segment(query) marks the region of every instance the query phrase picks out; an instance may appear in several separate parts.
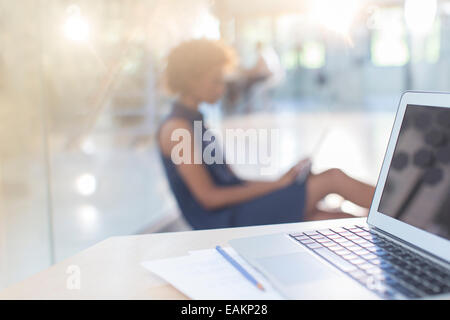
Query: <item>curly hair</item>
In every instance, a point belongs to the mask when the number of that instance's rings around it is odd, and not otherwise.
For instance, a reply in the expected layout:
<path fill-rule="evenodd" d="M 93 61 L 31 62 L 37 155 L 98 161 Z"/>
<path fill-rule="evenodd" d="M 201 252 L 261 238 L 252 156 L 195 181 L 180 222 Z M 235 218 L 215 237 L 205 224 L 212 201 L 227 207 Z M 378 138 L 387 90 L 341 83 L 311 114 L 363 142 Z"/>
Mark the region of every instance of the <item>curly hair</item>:
<path fill-rule="evenodd" d="M 204 39 L 196 39 L 184 42 L 172 49 L 168 56 L 165 74 L 166 85 L 170 92 L 176 94 L 185 93 L 188 89 L 188 82 L 193 78 L 200 76 L 212 68 L 218 66 L 222 66 L 230 68 L 235 65 L 235 55 L 233 50 L 220 41 Z"/>

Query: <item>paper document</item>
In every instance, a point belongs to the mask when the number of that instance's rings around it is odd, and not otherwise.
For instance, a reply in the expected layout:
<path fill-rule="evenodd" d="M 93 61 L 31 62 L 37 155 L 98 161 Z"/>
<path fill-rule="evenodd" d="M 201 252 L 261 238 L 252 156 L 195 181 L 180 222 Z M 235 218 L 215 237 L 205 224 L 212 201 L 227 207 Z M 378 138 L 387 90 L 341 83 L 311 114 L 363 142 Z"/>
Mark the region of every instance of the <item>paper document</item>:
<path fill-rule="evenodd" d="M 225 247 L 226 252 L 233 258 L 257 280 L 264 286 L 265 291 L 260 290 L 252 283 L 242 275 L 239 271 L 214 249 L 192 251 L 186 256 L 150 261 L 146 261 L 141 263 L 144 267 L 168 282 L 189 297 L 193 299 L 201 299 L 222 300 L 235 299 L 239 300 L 244 299 L 254 300 L 263 299 L 271 300 L 283 298 L 262 275 L 247 263 L 230 247 Z"/>

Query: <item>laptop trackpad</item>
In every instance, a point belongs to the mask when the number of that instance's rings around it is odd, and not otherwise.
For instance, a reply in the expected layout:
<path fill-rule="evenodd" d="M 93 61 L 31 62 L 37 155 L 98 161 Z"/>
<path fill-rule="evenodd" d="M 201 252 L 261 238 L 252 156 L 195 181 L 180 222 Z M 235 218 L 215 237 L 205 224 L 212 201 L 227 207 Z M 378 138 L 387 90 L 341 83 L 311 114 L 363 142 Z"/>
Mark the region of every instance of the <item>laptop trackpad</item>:
<path fill-rule="evenodd" d="M 258 263 L 262 266 L 264 270 L 271 274 L 276 280 L 285 285 L 293 285 L 299 282 L 305 283 L 307 282 L 323 280 L 330 277 L 336 277 L 336 274 L 329 269 L 308 253 L 300 252 L 288 254 L 273 256 L 256 259 Z"/>

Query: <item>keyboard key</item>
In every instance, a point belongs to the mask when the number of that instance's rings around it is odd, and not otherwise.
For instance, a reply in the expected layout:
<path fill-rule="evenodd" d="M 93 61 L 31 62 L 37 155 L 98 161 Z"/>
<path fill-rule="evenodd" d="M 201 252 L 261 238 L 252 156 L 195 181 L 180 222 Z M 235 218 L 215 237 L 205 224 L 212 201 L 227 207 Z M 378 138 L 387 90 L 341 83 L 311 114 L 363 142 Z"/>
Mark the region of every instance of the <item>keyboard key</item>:
<path fill-rule="evenodd" d="M 351 245 L 353 246 L 347 246 L 346 249 L 353 251 L 353 252 L 357 250 L 361 250 L 362 249 L 361 247 L 356 245 Z"/>
<path fill-rule="evenodd" d="M 359 228 L 349 228 L 347 230 L 351 231 L 352 232 L 360 234 L 359 233 L 367 232 L 363 229 Z"/>
<path fill-rule="evenodd" d="M 358 244 L 364 243 L 368 243 L 368 241 L 364 239 L 360 238 L 353 240 L 352 241 Z"/>
<path fill-rule="evenodd" d="M 330 235 L 335 235 L 335 232 L 334 232 L 329 229 L 325 229 L 321 230 L 318 230 L 319 233 L 323 235 L 329 236 Z"/>
<path fill-rule="evenodd" d="M 340 242 L 339 244 L 344 247 L 350 247 L 354 245 L 352 242 L 348 241 L 343 241 L 345 242 Z"/>
<path fill-rule="evenodd" d="M 376 259 L 377 257 L 376 255 L 369 253 L 370 254 L 366 254 L 360 255 L 361 257 L 367 260 Z"/>
<path fill-rule="evenodd" d="M 360 233 L 359 231 L 358 236 L 363 237 L 365 237 L 370 236 L 371 238 L 371 234 L 369 232 L 363 231 L 361 232 Z"/>
<path fill-rule="evenodd" d="M 446 272 L 442 270 L 438 270 L 434 272 L 437 276 L 444 280 L 449 280 L 449 274 Z"/>
<path fill-rule="evenodd" d="M 382 247 L 385 242 L 383 240 L 377 239 L 372 239 L 371 242 L 378 246 Z"/>
<path fill-rule="evenodd" d="M 300 241 L 303 240 L 309 240 L 309 237 L 308 237 L 304 235 L 300 235 L 302 236 L 298 236 L 294 237 L 295 239 Z"/>
<path fill-rule="evenodd" d="M 413 265 L 409 264 L 407 264 L 404 268 L 404 270 L 409 271 L 407 272 L 413 273 L 413 274 L 418 272 L 419 271 L 418 268 Z"/>
<path fill-rule="evenodd" d="M 379 265 L 380 268 L 385 269 L 393 268 L 393 266 L 389 263 L 385 261 L 382 261 Z"/>
<path fill-rule="evenodd" d="M 348 242 L 348 240 L 344 238 L 336 238 L 338 239 L 333 239 L 334 241 L 339 243 L 344 242 Z"/>
<path fill-rule="evenodd" d="M 385 241 L 378 241 L 376 244 L 380 247 L 388 251 L 392 250 L 394 247 Z"/>
<path fill-rule="evenodd" d="M 324 236 L 322 235 L 313 235 L 309 237 L 316 240 L 319 239 L 324 239 Z"/>
<path fill-rule="evenodd" d="M 303 232 L 299 232 L 301 233 L 290 233 L 289 235 L 292 237 L 296 238 L 297 237 L 304 236 Z"/>
<path fill-rule="evenodd" d="M 346 232 L 346 231 L 345 229 L 340 227 L 336 227 L 336 228 L 329 229 L 336 233 Z"/>
<path fill-rule="evenodd" d="M 408 288 L 407 288 L 400 282 L 396 279 L 391 278 L 385 282 L 387 283 L 387 284 L 401 294 L 407 297 L 408 298 L 415 298 L 419 297 L 419 295 Z"/>
<path fill-rule="evenodd" d="M 407 288 L 401 284 L 397 283 L 395 285 L 391 285 L 394 289 L 408 298 L 418 298 L 419 296 L 419 295 L 408 288 Z"/>
<path fill-rule="evenodd" d="M 315 231 L 306 231 L 308 232 L 304 232 L 304 234 L 310 236 L 317 235 L 319 234 Z"/>
<path fill-rule="evenodd" d="M 393 260 L 394 262 L 398 260 L 397 258 L 390 254 L 389 254 L 385 251 L 386 254 L 383 257 L 384 260 L 392 262 Z"/>
<path fill-rule="evenodd" d="M 330 235 L 326 236 L 330 239 L 334 239 L 341 238 L 343 237 L 337 234 L 332 234 L 334 235 Z"/>
<path fill-rule="evenodd" d="M 317 249 L 314 249 L 313 251 L 336 266 L 345 272 L 350 272 L 358 269 L 356 267 L 337 255 L 333 252 L 325 248 L 321 248 Z"/>
<path fill-rule="evenodd" d="M 352 250 L 355 254 L 362 255 L 368 254 L 371 253 L 367 250 L 361 248 L 357 250 Z"/>
<path fill-rule="evenodd" d="M 346 232 L 341 232 L 339 233 L 340 235 L 345 237 L 353 235 L 351 232 L 345 231 Z"/>
<path fill-rule="evenodd" d="M 320 248 L 323 246 L 318 243 L 313 243 L 311 244 L 307 244 L 307 247 L 311 249 L 315 249 Z"/>
<path fill-rule="evenodd" d="M 358 269 L 359 268 L 363 270 L 366 270 L 374 268 L 374 265 L 373 265 L 369 263 L 366 262 L 363 264 L 358 265 Z"/>
<path fill-rule="evenodd" d="M 383 262 L 381 259 L 377 258 L 369 260 L 369 262 L 375 265 L 380 266 Z"/>
<path fill-rule="evenodd" d="M 316 243 L 316 242 L 310 239 L 306 239 L 308 240 L 302 240 L 300 241 L 301 243 L 306 245 L 309 244 Z"/>
<path fill-rule="evenodd" d="M 317 242 L 322 243 L 331 243 L 333 242 L 329 239 L 325 238 L 319 238 L 321 239 L 316 239 Z"/>
<path fill-rule="evenodd" d="M 351 260 L 358 259 L 358 256 L 354 254 L 351 253 L 349 254 L 342 255 L 342 259 L 343 258 L 346 260 Z"/>
<path fill-rule="evenodd" d="M 401 268 L 402 269 L 407 265 L 406 263 L 398 259 L 390 261 L 397 267 Z"/>
<path fill-rule="evenodd" d="M 351 254 L 351 251 L 344 249 L 340 250 L 333 251 L 335 252 L 335 253 L 341 256 L 344 255 Z"/>
<path fill-rule="evenodd" d="M 392 277 L 389 276 L 389 275 L 384 272 L 381 273 L 373 275 L 374 278 L 379 281 L 385 282 Z"/>
<path fill-rule="evenodd" d="M 375 253 L 376 252 L 378 248 L 374 246 L 372 247 L 364 247 L 364 248 L 372 253 Z"/>
<path fill-rule="evenodd" d="M 380 248 L 376 248 L 376 250 L 374 251 L 372 251 L 372 253 L 378 256 L 383 257 L 387 255 L 387 252 Z"/>
<path fill-rule="evenodd" d="M 328 249 L 334 251 L 338 251 L 344 249 L 343 247 L 336 245 L 328 247 Z"/>
<path fill-rule="evenodd" d="M 372 250 L 376 250 L 376 246 L 370 242 L 368 241 L 364 242 L 361 242 L 357 244 L 363 247 L 367 250 L 374 249 Z"/>
<path fill-rule="evenodd" d="M 427 282 L 433 285 L 438 285 L 438 286 L 442 284 L 440 281 L 435 278 L 432 277 L 425 273 L 421 272 L 420 272 L 416 275 L 421 279 L 422 279 Z"/>
<path fill-rule="evenodd" d="M 390 274 L 397 277 L 398 276 L 402 274 L 402 272 L 397 268 L 393 267 L 389 269 L 384 268 L 386 269 L 383 269 L 388 272 Z"/>
<path fill-rule="evenodd" d="M 442 286 L 436 286 L 431 290 L 433 290 L 433 294 L 441 294 L 450 292 L 450 287 L 444 285 Z"/>
<path fill-rule="evenodd" d="M 333 242 L 327 242 L 325 243 L 320 243 L 324 246 L 334 251 L 334 250 L 338 250 L 342 249 L 342 247 Z"/>
<path fill-rule="evenodd" d="M 360 258 L 355 258 L 357 259 L 353 259 L 349 260 L 349 262 L 355 265 L 358 265 L 366 263 L 366 261 Z M 345 256 L 344 257 L 345 259 Z"/>
<path fill-rule="evenodd" d="M 381 240 L 379 240 L 372 235 L 370 235 L 362 237 L 368 241 L 372 242 L 372 243 L 376 244 L 377 240 L 378 242 Z"/>

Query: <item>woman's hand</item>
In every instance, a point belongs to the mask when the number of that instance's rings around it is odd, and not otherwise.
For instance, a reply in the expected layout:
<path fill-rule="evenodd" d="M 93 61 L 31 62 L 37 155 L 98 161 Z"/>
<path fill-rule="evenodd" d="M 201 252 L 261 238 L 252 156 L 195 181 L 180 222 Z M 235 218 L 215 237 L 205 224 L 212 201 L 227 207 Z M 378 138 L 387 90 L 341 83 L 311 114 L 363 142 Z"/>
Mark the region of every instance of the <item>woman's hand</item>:
<path fill-rule="evenodd" d="M 277 182 L 279 183 L 280 187 L 285 187 L 293 183 L 300 173 L 304 170 L 309 170 L 309 167 L 311 163 L 311 161 L 309 158 L 305 158 L 300 161 L 295 165 L 287 172 L 282 176 L 279 178 Z"/>

